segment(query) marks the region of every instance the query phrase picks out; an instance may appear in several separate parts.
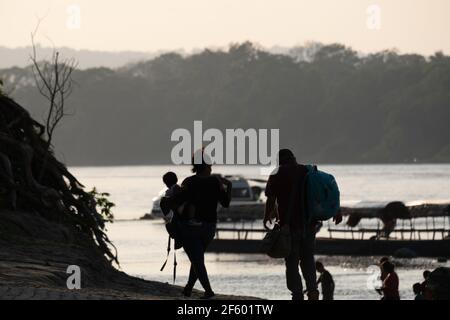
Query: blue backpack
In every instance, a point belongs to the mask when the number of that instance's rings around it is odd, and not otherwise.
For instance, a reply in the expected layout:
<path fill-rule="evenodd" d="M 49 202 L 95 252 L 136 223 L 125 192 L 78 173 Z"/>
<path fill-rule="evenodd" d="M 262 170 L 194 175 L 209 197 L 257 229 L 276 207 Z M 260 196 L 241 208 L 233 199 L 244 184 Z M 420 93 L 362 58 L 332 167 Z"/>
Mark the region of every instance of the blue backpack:
<path fill-rule="evenodd" d="M 306 186 L 305 203 L 307 215 L 309 221 L 324 221 L 334 217 L 340 212 L 340 192 L 335 178 L 330 174 L 318 170 L 316 165 L 306 165 L 308 171 L 305 182 Z"/>

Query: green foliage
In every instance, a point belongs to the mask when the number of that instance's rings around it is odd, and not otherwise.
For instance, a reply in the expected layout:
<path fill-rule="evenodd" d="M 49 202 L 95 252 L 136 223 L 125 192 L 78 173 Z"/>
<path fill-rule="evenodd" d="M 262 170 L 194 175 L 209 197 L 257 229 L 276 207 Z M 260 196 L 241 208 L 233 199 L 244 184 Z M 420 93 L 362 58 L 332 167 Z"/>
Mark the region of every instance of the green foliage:
<path fill-rule="evenodd" d="M 93 196 L 96 202 L 96 204 L 97 208 L 105 221 L 106 222 L 110 222 L 112 223 L 114 219 L 114 215 L 113 214 L 112 209 L 116 205 L 110 201 L 109 200 L 110 194 L 108 193 L 104 193 L 98 192 L 96 188 L 95 187 L 88 193 Z"/>

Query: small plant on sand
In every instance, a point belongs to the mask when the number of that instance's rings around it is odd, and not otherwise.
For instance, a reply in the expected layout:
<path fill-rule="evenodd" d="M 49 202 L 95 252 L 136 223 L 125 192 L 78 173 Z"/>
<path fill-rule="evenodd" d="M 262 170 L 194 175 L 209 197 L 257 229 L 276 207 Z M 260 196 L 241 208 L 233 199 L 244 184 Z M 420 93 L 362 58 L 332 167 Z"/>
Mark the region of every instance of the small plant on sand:
<path fill-rule="evenodd" d="M 105 192 L 98 192 L 98 191 L 95 186 L 89 193 L 95 199 L 97 208 L 105 221 L 106 222 L 110 222 L 112 223 L 114 219 L 114 215 L 111 208 L 115 207 L 115 204 L 109 200 L 110 194 Z"/>

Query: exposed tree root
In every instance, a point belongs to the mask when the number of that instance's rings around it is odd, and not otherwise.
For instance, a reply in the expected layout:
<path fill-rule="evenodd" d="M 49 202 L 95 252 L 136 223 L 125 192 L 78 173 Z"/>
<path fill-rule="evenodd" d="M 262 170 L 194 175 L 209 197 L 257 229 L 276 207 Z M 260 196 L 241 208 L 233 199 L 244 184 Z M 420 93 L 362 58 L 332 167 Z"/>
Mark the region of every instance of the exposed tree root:
<path fill-rule="evenodd" d="M 0 94 L 0 209 L 26 210 L 37 213 L 45 218 L 55 222 L 73 224 L 81 231 L 93 239 L 102 252 L 107 256 L 108 260 L 117 262 L 117 253 L 104 231 L 106 218 L 97 211 L 95 198 L 84 190 L 84 186 L 69 172 L 65 165 L 58 161 L 55 157 L 45 138 L 45 127 L 34 120 L 26 110 L 11 99 Z"/>

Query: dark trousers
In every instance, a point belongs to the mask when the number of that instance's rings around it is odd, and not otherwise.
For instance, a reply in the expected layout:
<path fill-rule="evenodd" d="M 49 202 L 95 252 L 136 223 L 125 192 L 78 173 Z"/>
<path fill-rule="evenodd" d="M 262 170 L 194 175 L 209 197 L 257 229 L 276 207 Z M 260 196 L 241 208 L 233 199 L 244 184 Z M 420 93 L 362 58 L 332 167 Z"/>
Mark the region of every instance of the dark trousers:
<path fill-rule="evenodd" d="M 332 291 L 323 291 L 322 289 L 322 300 L 334 300 L 334 292 Z"/>
<path fill-rule="evenodd" d="M 287 288 L 291 291 L 293 300 L 303 300 L 303 287 L 299 267 L 299 263 L 305 282 L 307 291 L 310 292 L 317 291 L 317 284 L 315 264 L 314 254 L 315 244 L 315 232 L 310 228 L 303 237 L 300 232 L 292 231 L 291 233 L 292 243 L 290 255 L 285 259 L 286 269 L 286 274 Z"/>
<path fill-rule="evenodd" d="M 187 288 L 192 289 L 198 279 L 205 291 L 210 292 L 212 291 L 204 261 L 204 255 L 207 248 L 215 236 L 216 225 L 212 223 L 207 223 L 203 222 L 201 226 L 194 226 L 183 223 L 182 230 L 183 247 L 190 260 L 191 264 L 188 282 L 186 286 Z"/>

